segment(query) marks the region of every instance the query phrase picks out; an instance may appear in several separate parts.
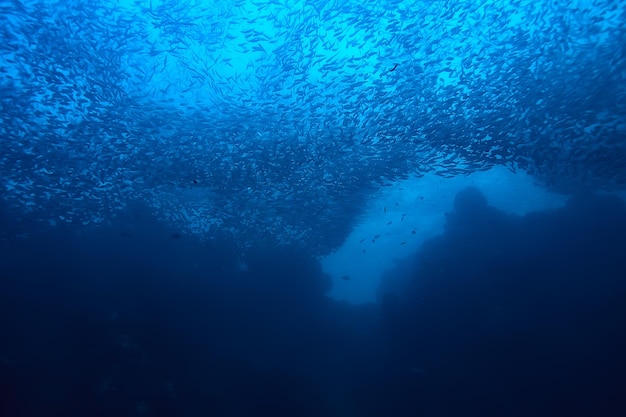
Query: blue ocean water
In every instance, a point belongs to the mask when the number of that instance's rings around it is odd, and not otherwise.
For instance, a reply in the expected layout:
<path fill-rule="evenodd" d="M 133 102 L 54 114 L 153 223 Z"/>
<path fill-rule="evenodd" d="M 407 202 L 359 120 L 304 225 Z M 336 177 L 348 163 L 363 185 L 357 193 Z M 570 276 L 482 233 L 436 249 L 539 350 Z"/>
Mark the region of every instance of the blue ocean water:
<path fill-rule="evenodd" d="M 477 0 L 386 1 L 0 0 L 0 416 L 425 416 L 625 416 L 626 283 L 626 2 L 614 0 Z"/>

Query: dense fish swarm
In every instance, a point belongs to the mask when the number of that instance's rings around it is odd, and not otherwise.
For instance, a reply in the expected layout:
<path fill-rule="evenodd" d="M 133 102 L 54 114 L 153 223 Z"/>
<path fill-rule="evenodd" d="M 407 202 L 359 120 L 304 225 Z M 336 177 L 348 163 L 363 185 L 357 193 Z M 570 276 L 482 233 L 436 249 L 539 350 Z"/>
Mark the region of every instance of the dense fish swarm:
<path fill-rule="evenodd" d="M 133 200 L 146 201 L 159 217 L 203 238 L 228 237 L 244 248 L 252 245 L 301 244 L 314 254 L 325 254 L 341 243 L 352 226 L 359 205 L 372 190 L 400 178 L 432 172 L 448 178 L 500 165 L 527 171 L 551 188 L 567 192 L 583 188 L 613 190 L 626 186 L 626 4 L 614 0 L 486 1 L 392 1 L 378 2 L 308 0 L 205 2 L 189 0 L 116 2 L 71 0 L 53 1 L 1 0 L 0 5 L 0 196 L 14 219 L 30 225 L 95 224 L 107 221 Z"/>

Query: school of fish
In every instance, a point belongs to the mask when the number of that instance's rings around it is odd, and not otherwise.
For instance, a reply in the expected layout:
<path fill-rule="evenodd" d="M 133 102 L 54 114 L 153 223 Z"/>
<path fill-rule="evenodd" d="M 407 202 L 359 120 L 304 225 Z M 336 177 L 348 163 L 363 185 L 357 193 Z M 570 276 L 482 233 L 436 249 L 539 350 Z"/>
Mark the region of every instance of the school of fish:
<path fill-rule="evenodd" d="M 432 173 L 447 178 L 501 166 L 530 173 L 544 186 L 567 193 L 586 189 L 612 191 L 626 188 L 626 2 L 611 0 L 456 0 L 410 1 L 242 0 L 206 2 L 193 0 L 81 1 L 0 0 L 0 197 L 16 228 L 2 233 L 20 233 L 32 227 L 85 226 L 107 223 L 133 201 L 144 201 L 156 215 L 182 232 L 206 239 L 230 239 L 244 251 L 253 246 L 297 245 L 315 255 L 327 254 L 343 242 L 371 192 L 400 179 Z"/>

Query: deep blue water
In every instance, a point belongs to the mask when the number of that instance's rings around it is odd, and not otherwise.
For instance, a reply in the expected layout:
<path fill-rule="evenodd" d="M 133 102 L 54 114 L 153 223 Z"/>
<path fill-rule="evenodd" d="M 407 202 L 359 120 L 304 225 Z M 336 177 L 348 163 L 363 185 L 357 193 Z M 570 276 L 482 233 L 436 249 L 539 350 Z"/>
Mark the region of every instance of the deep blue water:
<path fill-rule="evenodd" d="M 616 0 L 359 2 L 291 1 L 0 1 L 0 416 L 318 416 L 322 417 L 601 416 L 626 416 L 626 202 L 626 3 Z"/>

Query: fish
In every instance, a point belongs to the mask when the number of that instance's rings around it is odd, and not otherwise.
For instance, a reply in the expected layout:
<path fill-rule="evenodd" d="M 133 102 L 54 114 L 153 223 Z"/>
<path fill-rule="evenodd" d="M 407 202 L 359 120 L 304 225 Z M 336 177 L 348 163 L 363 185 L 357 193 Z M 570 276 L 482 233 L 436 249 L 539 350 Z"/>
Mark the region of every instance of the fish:
<path fill-rule="evenodd" d="M 500 17 L 511 14 L 510 4 L 502 3 L 486 10 L 475 5 L 444 10 L 436 19 L 429 1 L 408 11 L 394 11 L 396 18 L 380 20 L 380 12 L 368 5 L 355 10 L 337 5 L 314 6 L 278 15 L 261 7 L 259 16 L 249 17 L 226 11 L 192 9 L 191 3 L 167 2 L 157 6 L 113 7 L 94 2 L 51 4 L 15 1 L 3 3 L 4 26 L 0 52 L 3 56 L 0 124 L 3 136 L 0 155 L 3 202 L 17 210 L 15 219 L 28 218 L 52 228 L 69 224 L 87 227 L 109 222 L 132 201 L 144 200 L 156 217 L 182 234 L 210 241 L 227 235 L 240 250 L 267 243 L 297 246 L 317 257 L 332 253 L 346 240 L 365 200 L 407 178 L 433 175 L 449 180 L 500 166 L 518 173 L 522 170 L 552 191 L 565 192 L 581 188 L 619 190 L 626 184 L 625 153 L 621 144 L 625 106 L 621 68 L 617 63 L 624 61 L 621 35 L 588 21 L 611 54 L 588 54 L 585 48 L 562 48 L 563 27 L 549 24 L 572 11 L 564 4 L 547 11 L 523 10 L 523 16 L 533 22 L 540 37 L 520 36 L 519 28 Z M 597 103 L 589 98 L 604 84 L 616 86 Z M 460 16 L 476 24 L 470 28 L 452 24 L 448 31 L 440 28 Z M 488 30 L 498 32 L 498 37 L 488 42 L 469 42 Z M 145 27 L 157 28 L 162 39 L 145 38 Z M 542 74 L 543 83 L 527 83 L 535 74 Z M 260 21 L 270 22 L 271 32 L 259 29 Z M 574 44 L 585 37 L 585 30 L 571 39 Z M 599 5 L 599 16 L 609 6 Z"/>

